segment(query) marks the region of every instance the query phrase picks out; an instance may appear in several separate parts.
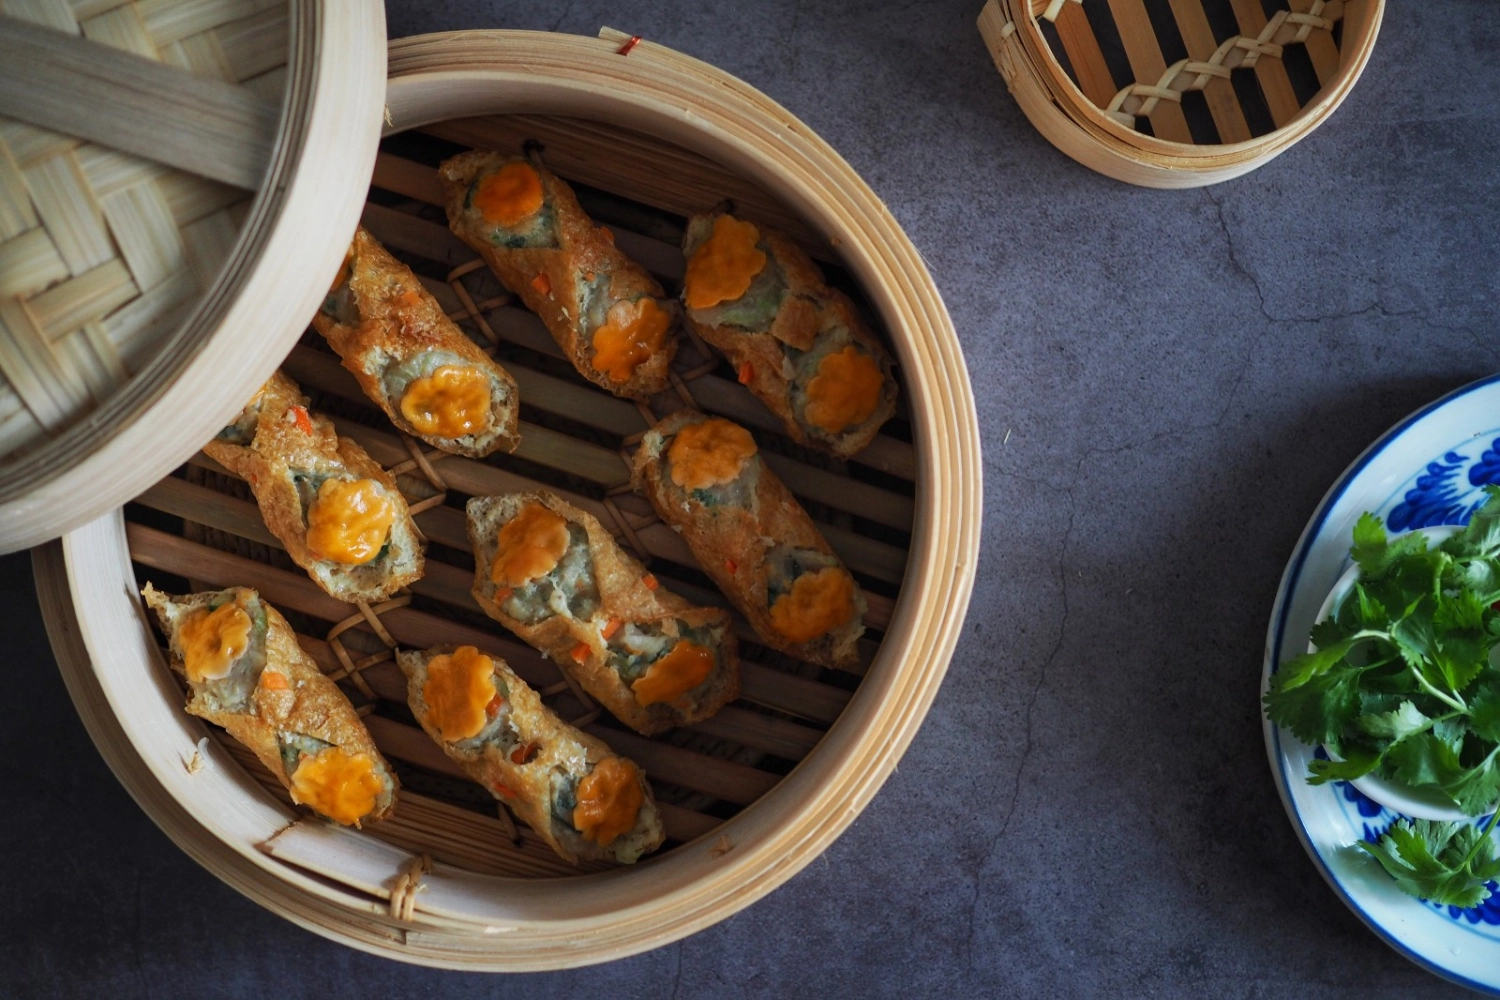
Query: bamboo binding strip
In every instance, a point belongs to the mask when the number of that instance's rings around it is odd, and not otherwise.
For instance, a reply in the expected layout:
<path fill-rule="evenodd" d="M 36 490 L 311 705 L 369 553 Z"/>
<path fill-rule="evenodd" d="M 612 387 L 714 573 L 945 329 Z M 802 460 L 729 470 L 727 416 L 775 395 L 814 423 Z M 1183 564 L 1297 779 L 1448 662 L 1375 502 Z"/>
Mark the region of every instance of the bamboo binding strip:
<path fill-rule="evenodd" d="M 331 249 L 342 233 L 310 234 L 300 221 L 308 209 L 351 221 L 357 204 L 347 178 L 363 170 L 379 125 L 382 20 L 379 8 L 299 0 L 3 0 L 0 4 L 0 552 L 16 549 L 55 535 L 122 502 L 171 468 L 236 400 L 266 375 L 300 329 L 312 290 L 285 278 L 324 263 L 297 256 Z M 236 331 L 256 328 L 264 348 L 229 343 Z M 283 222 L 300 230 L 276 235 Z"/>
<path fill-rule="evenodd" d="M 1032 123 L 1063 153 L 1115 179 L 1152 187 L 1177 188 L 1217 183 L 1256 168 L 1308 134 L 1342 102 L 1369 60 L 1383 12 L 1383 0 L 988 0 L 978 20 L 980 31 L 1005 82 Z"/>
<path fill-rule="evenodd" d="M 433 453 L 401 439 L 367 402 L 320 340 L 307 340 L 285 361 L 290 374 L 424 506 L 415 519 L 430 543 L 427 575 L 403 598 L 366 610 L 331 599 L 288 563 L 239 482 L 202 456 L 146 491 L 126 513 L 97 520 L 36 553 L 39 588 L 68 684 L 102 751 L 149 813 L 204 864 L 249 896 L 326 936 L 395 958 L 450 967 L 517 970 L 587 964 L 661 945 L 733 913 L 791 876 L 826 846 L 870 799 L 913 735 L 942 677 L 971 587 L 980 508 L 977 435 L 971 394 L 951 326 L 924 268 L 887 211 L 839 158 L 782 110 L 731 77 L 646 42 L 619 56 L 620 41 L 496 31 L 395 42 L 389 102 L 396 129 L 426 126 L 424 135 L 397 136 L 381 154 L 364 224 L 414 267 L 451 316 L 516 375 L 523 397 L 522 450 L 482 461 Z M 743 697 L 707 722 L 648 741 L 615 724 L 549 663 L 473 608 L 462 505 L 467 495 L 548 486 L 594 513 L 671 588 L 696 601 L 723 603 L 698 574 L 684 545 L 628 487 L 627 457 L 650 419 L 689 402 L 745 421 L 869 592 L 871 632 L 860 665 L 850 672 L 821 669 L 760 648 L 743 623 Z M 896 352 L 909 409 L 857 460 L 844 466 L 791 446 L 777 424 L 702 344 L 683 344 L 671 389 L 642 409 L 597 390 L 571 372 L 537 319 L 517 306 L 444 227 L 430 168 L 452 140 L 504 149 L 545 132 L 552 165 L 610 163 L 584 202 L 671 289 L 681 277 L 680 219 L 722 184 L 795 220 L 798 237 L 848 268 Z M 198 746 L 207 729 L 180 710 L 182 695 L 129 592 L 139 580 L 171 575 L 193 586 L 253 585 L 289 616 L 307 652 L 349 691 L 406 785 L 396 819 L 361 831 L 342 830 L 295 813 L 275 780 L 226 739 Z M 557 710 L 644 766 L 661 800 L 669 847 L 633 867 L 578 872 L 499 812 L 403 713 L 404 683 L 389 648 L 470 642 L 503 656 Z"/>

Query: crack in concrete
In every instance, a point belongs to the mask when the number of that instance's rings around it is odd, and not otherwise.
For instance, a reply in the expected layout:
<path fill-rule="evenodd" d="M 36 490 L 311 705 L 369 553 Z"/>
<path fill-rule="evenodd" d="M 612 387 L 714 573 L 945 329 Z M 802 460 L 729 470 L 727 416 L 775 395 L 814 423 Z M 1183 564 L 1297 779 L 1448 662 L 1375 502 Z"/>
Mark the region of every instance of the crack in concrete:
<path fill-rule="evenodd" d="M 1264 292 L 1257 277 L 1242 261 L 1226 219 L 1222 201 L 1214 197 L 1210 189 L 1204 188 L 1205 196 L 1215 208 L 1217 220 L 1225 241 L 1230 266 L 1247 280 L 1255 291 L 1261 313 L 1269 320 L 1276 321 L 1268 309 Z"/>
<path fill-rule="evenodd" d="M 966 943 L 966 968 L 973 971 L 975 925 L 978 904 L 983 894 L 981 881 L 984 871 L 997 852 L 1017 809 L 1024 773 L 1034 748 L 1033 733 L 1033 710 L 1054 663 L 1060 654 L 1066 640 L 1070 608 L 1067 564 L 1068 552 L 1076 521 L 1076 507 L 1071 485 L 1061 491 L 1068 501 L 1068 521 L 1062 536 L 1058 567 L 1062 596 L 1057 638 L 1038 671 L 1038 676 L 1026 704 L 1024 719 L 1024 744 L 1015 772 L 1013 789 L 1002 820 L 975 872 L 974 890 L 969 909 Z"/>
<path fill-rule="evenodd" d="M 564 8 L 554 21 L 548 30 L 554 32 L 558 31 L 560 26 L 574 7 L 576 0 L 569 0 Z"/>
<path fill-rule="evenodd" d="M 1492 357 L 1498 356 L 1496 348 L 1485 341 L 1472 326 L 1447 324 L 1428 318 L 1423 309 L 1391 309 L 1378 297 L 1365 306 L 1331 312 L 1302 315 L 1276 315 L 1268 306 L 1264 290 L 1257 276 L 1242 259 L 1226 218 L 1223 201 L 1214 196 L 1211 189 L 1205 189 L 1205 197 L 1215 208 L 1217 221 L 1225 241 L 1229 262 L 1232 268 L 1249 282 L 1256 294 L 1260 310 L 1265 319 L 1274 324 L 1315 323 L 1341 320 L 1377 313 L 1383 318 L 1416 318 L 1426 326 L 1467 334 L 1484 351 Z"/>

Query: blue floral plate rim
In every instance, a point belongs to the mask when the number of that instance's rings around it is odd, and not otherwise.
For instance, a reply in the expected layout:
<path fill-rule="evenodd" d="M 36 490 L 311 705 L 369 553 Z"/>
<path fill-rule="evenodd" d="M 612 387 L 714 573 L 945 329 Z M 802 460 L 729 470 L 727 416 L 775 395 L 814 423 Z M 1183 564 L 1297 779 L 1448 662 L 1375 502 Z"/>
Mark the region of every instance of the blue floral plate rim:
<path fill-rule="evenodd" d="M 1301 808 L 1291 782 L 1305 783 L 1303 773 L 1288 775 L 1288 758 L 1297 755 L 1288 748 L 1297 742 L 1289 736 L 1285 745 L 1281 731 L 1261 715 L 1268 758 L 1277 789 L 1297 836 L 1320 874 L 1349 909 L 1390 947 L 1424 969 L 1457 984 L 1492 995 L 1500 995 L 1500 939 L 1484 938 L 1485 950 L 1494 949 L 1494 978 L 1477 979 L 1452 967 L 1407 939 L 1418 933 L 1406 920 L 1384 920 L 1370 911 L 1374 902 L 1369 887 L 1334 870 L 1337 862 L 1320 850 Z M 1263 694 L 1287 637 L 1294 604 L 1303 599 L 1298 590 L 1315 544 L 1329 544 L 1327 531 L 1331 515 L 1367 470 L 1399 443 L 1403 443 L 1425 421 L 1487 389 L 1500 386 L 1500 373 L 1463 385 L 1408 415 L 1375 440 L 1350 464 L 1326 492 L 1298 540 L 1279 584 L 1268 628 L 1260 689 Z M 1448 447 L 1454 435 L 1435 441 L 1427 454 L 1442 456 L 1414 467 L 1404 483 L 1436 472 L 1436 464 L 1458 458 Z M 1448 519 L 1432 523 L 1454 523 L 1459 508 L 1449 504 Z M 1410 906 L 1428 913 L 1430 904 L 1410 898 Z M 1500 427 L 1500 404 L 1494 410 L 1493 424 Z M 1456 944 L 1448 950 L 1456 957 L 1463 949 Z M 1454 936 L 1464 931 L 1457 922 L 1451 927 Z M 1347 534 L 1341 530 L 1343 548 L 1347 550 Z M 1438 435 L 1440 426 L 1422 427 Z M 1319 605 L 1327 592 L 1326 586 L 1318 597 Z M 1308 749 L 1295 744 L 1304 757 Z M 1391 884 L 1387 891 L 1400 894 Z M 1422 527 L 1421 522 L 1402 527 Z M 1332 786 L 1322 786 L 1337 795 Z M 1480 461 L 1490 458 L 1488 450 Z M 1400 928 L 1387 925 L 1400 922 Z"/>

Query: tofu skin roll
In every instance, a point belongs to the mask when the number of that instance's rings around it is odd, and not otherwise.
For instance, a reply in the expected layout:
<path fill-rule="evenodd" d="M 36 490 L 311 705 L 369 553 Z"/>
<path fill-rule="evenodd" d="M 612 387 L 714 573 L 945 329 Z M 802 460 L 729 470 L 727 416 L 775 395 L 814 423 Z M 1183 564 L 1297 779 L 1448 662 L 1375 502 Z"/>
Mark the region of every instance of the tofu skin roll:
<path fill-rule="evenodd" d="M 668 387 L 669 368 L 678 346 L 679 307 L 645 269 L 615 247 L 612 233 L 586 216 L 571 188 L 544 166 L 535 150 L 524 157 L 507 157 L 499 153 L 474 151 L 451 158 L 438 167 L 447 193 L 447 211 L 451 230 L 481 256 L 505 287 L 541 318 L 567 358 L 584 377 L 617 396 L 644 400 Z"/>
<path fill-rule="evenodd" d="M 766 645 L 803 659 L 832 667 L 854 664 L 867 603 L 857 584 L 788 489 L 762 461 L 751 433 L 731 421 L 685 410 L 666 417 L 646 433 L 634 460 L 634 484 L 650 499 L 659 516 L 685 539 L 699 564 L 740 611 Z"/>
<path fill-rule="evenodd" d="M 426 650 L 397 652 L 397 662 L 408 679 L 408 702 L 417 720 L 445 753 L 541 836 L 561 857 L 572 862 L 602 859 L 630 864 L 661 845 L 665 836 L 652 792 L 641 770 L 597 739 L 560 720 L 501 658 L 486 655 L 473 646 L 441 646 Z"/>
<path fill-rule="evenodd" d="M 397 427 L 443 451 L 479 458 L 497 450 L 513 451 L 519 443 L 518 420 L 519 394 L 513 378 L 457 327 L 409 268 L 393 257 L 363 226 L 356 232 L 341 272 L 312 324 L 341 358 L 368 397 L 382 409 Z"/>
<path fill-rule="evenodd" d="M 729 614 L 721 609 L 697 607 L 661 586 L 592 516 L 547 492 L 472 498 L 466 508 L 476 567 L 473 596 L 485 612 L 549 657 L 619 719 L 644 736 L 707 719 L 739 694 L 738 648 Z"/>
<path fill-rule="evenodd" d="M 203 448 L 210 457 L 249 483 L 268 529 L 283 543 L 289 556 L 329 595 L 348 602 L 382 600 L 423 574 L 425 556 L 405 500 L 392 477 L 354 441 L 338 436 L 330 420 L 307 409 L 307 401 L 290 378 L 279 372 L 268 381 L 233 422 Z"/>
<path fill-rule="evenodd" d="M 798 442 L 846 459 L 864 449 L 894 412 L 897 389 L 891 357 L 846 296 L 827 285 L 819 268 L 798 245 L 782 234 L 721 211 L 692 217 L 683 239 L 687 265 L 682 296 L 688 320 L 703 339 L 723 352 L 735 367 L 739 380 L 782 420 L 787 434 Z"/>
<path fill-rule="evenodd" d="M 356 826 L 388 817 L 395 805 L 399 783 L 346 696 L 303 651 L 287 621 L 254 590 L 243 587 L 171 598 L 148 583 L 142 594 L 169 640 L 171 666 L 188 680 L 187 711 L 221 727 L 250 749 L 290 792 L 294 801 L 337 823 Z"/>

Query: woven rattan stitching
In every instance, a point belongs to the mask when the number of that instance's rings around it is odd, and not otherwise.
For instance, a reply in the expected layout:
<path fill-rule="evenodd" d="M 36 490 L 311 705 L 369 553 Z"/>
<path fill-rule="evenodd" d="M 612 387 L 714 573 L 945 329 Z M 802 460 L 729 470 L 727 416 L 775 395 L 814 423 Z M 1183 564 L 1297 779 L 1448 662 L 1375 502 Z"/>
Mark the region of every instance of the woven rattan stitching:
<path fill-rule="evenodd" d="M 416 895 L 423 887 L 421 883 L 422 877 L 431 870 L 432 860 L 430 855 L 424 853 L 409 860 L 397 876 L 390 893 L 389 903 L 390 915 L 395 919 L 408 923 L 413 919 L 416 903 Z"/>
<path fill-rule="evenodd" d="M 505 829 L 505 837 L 512 846 L 518 848 L 522 846 L 522 836 L 511 815 L 506 805 L 502 802 L 497 802 L 495 811 L 498 820 Z"/>
<path fill-rule="evenodd" d="M 1037 16 L 1053 22 L 1060 16 L 1065 4 L 1069 0 L 1051 0 L 1047 5 Z M 1072 0 L 1072 2 L 1077 3 L 1081 6 L 1083 0 Z"/>
<path fill-rule="evenodd" d="M 682 379 L 675 371 L 670 371 L 669 376 L 672 386 L 680 398 L 686 406 L 692 409 L 698 409 L 698 406 L 689 389 Z"/>
<path fill-rule="evenodd" d="M 363 601 L 357 602 L 358 614 L 351 615 L 333 626 L 326 635 L 325 639 L 333 650 L 343 669 L 329 674 L 330 679 L 337 681 L 348 677 L 366 698 L 375 699 L 377 695 L 361 675 L 364 669 L 390 659 L 397 643 L 380 620 L 379 615 L 388 611 L 407 606 L 411 603 L 411 596 L 404 595 L 382 603 L 373 608 Z M 339 638 L 345 632 L 363 623 L 367 624 L 387 647 L 384 651 L 369 655 L 357 661 L 353 660 Z"/>
<path fill-rule="evenodd" d="M 1183 92 L 1203 90 L 1213 79 L 1227 79 L 1233 69 L 1254 67 L 1261 56 L 1281 59 L 1285 45 L 1305 43 L 1313 29 L 1331 30 L 1343 14 L 1342 3 L 1313 0 L 1310 10 L 1304 14 L 1283 10 L 1271 18 L 1257 37 L 1237 36 L 1226 40 L 1207 61 L 1181 60 L 1169 67 L 1155 84 L 1136 83 L 1119 90 L 1104 111 L 1125 127 L 1134 128 L 1137 117 L 1149 117 L 1163 100 L 1180 104 Z"/>
<path fill-rule="evenodd" d="M 436 489 L 440 492 L 445 492 L 449 487 L 445 480 L 433 467 L 431 463 L 448 457 L 448 453 L 436 450 L 424 451 L 413 438 L 402 432 L 401 437 L 416 466 L 432 485 Z"/>
<path fill-rule="evenodd" d="M 603 504 L 620 531 L 625 536 L 638 558 L 644 562 L 650 558 L 650 552 L 643 544 L 623 512 L 619 508 L 611 498 L 606 497 Z"/>
<path fill-rule="evenodd" d="M 464 317 L 476 325 L 492 345 L 498 345 L 501 339 L 484 317 L 481 308 L 474 300 L 460 279 L 462 275 L 457 270 L 450 273 L 448 283 L 455 293 L 464 309 Z"/>

